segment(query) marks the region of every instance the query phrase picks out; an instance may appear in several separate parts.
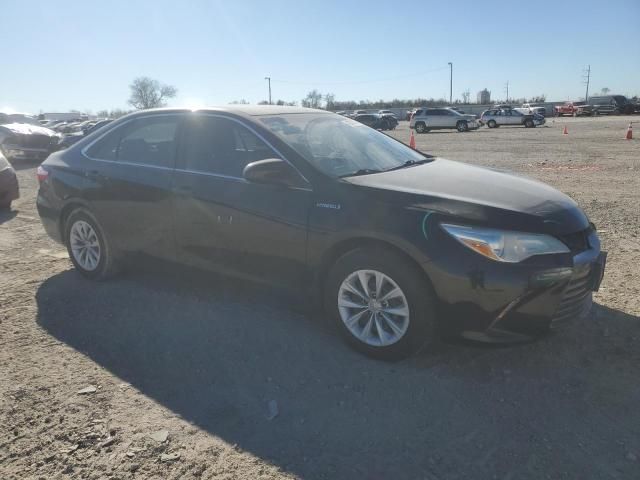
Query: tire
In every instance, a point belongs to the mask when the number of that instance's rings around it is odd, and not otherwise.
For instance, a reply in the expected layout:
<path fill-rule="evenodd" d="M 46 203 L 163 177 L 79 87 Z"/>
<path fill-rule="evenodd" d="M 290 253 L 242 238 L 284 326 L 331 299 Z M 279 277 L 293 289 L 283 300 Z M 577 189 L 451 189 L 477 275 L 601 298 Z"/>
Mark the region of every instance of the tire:
<path fill-rule="evenodd" d="M 416 122 L 415 126 L 414 126 L 416 133 L 424 133 L 427 131 L 426 126 L 424 123 L 425 122 Z"/>
<path fill-rule="evenodd" d="M 374 358 L 386 360 L 398 360 L 413 354 L 430 343 L 436 343 L 435 297 L 418 268 L 400 255 L 376 248 L 364 248 L 350 251 L 338 259 L 328 274 L 325 286 L 325 309 L 345 340 L 358 351 Z M 397 288 L 400 294 L 376 304 L 375 295 L 355 294 L 353 288 L 362 293 L 363 278 L 372 290 L 376 285 L 376 277 L 379 273 L 384 279 L 377 298 L 382 298 Z M 350 327 L 343 318 L 347 319 L 358 316 L 356 323 Z M 364 336 L 367 330 L 369 341 L 365 341 L 357 336 L 355 331 Z M 365 297 L 368 307 L 363 308 L 353 307 L 349 305 L 365 305 Z M 390 313 L 390 309 L 400 314 Z M 383 327 L 378 331 L 378 324 Z M 402 312 L 408 312 L 405 317 Z"/>
<path fill-rule="evenodd" d="M 70 259 L 78 271 L 87 278 L 100 281 L 105 280 L 115 275 L 119 269 L 118 255 L 105 234 L 104 230 L 96 219 L 88 210 L 82 208 L 72 211 L 65 223 L 64 237 Z M 97 247 L 97 254 L 95 248 L 89 247 L 82 248 L 89 242 Z M 95 267 L 90 267 L 91 259 L 95 259 Z M 90 249 L 93 253 L 86 252 Z"/>
<path fill-rule="evenodd" d="M 533 120 L 531 119 L 526 119 L 524 123 L 524 126 L 527 128 L 534 128 L 535 126 L 535 124 Z"/>
<path fill-rule="evenodd" d="M 497 128 L 497 124 L 495 120 L 491 119 L 493 120 L 489 120 L 487 123 L 488 128 Z"/>
<path fill-rule="evenodd" d="M 458 121 L 456 127 L 459 133 L 460 132 L 466 132 L 469 130 L 468 125 L 469 124 L 465 121 Z"/>

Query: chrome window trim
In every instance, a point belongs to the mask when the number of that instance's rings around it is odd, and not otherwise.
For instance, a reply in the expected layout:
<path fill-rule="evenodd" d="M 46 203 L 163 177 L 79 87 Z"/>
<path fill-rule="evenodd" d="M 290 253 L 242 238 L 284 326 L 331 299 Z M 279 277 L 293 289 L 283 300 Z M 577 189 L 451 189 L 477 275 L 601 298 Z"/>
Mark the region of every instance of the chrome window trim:
<path fill-rule="evenodd" d="M 115 160 L 103 159 L 92 157 L 87 154 L 87 150 L 91 148 L 94 144 L 116 129 L 128 124 L 133 121 L 140 119 L 173 116 L 181 116 L 185 117 L 189 114 L 196 114 L 226 119 L 237 123 L 247 129 L 259 138 L 263 142 L 282 160 L 291 166 L 309 186 L 309 188 L 299 187 L 292 187 L 292 188 L 312 191 L 311 184 L 307 178 L 300 172 L 298 168 L 294 165 L 274 146 L 258 132 L 254 128 L 240 120 L 227 115 L 204 111 L 194 111 L 196 112 L 164 113 L 152 114 L 136 116 L 119 124 L 113 126 L 90 143 L 81 149 L 81 154 L 89 160 L 124 165 L 146 167 L 176 171 L 181 171 L 179 172 L 214 176 L 224 178 L 246 181 L 243 177 L 236 177 L 208 172 L 151 165 L 140 163 Z"/>
<path fill-rule="evenodd" d="M 189 174 L 194 175 L 200 175 L 221 178 L 228 180 L 234 181 L 239 183 L 243 183 L 250 184 L 251 182 L 247 181 L 245 178 L 210 172 L 201 171 L 199 170 L 181 169 L 175 168 L 177 169 L 171 169 L 176 172 Z M 297 190 L 313 192 L 312 188 L 287 186 L 286 188 Z"/>

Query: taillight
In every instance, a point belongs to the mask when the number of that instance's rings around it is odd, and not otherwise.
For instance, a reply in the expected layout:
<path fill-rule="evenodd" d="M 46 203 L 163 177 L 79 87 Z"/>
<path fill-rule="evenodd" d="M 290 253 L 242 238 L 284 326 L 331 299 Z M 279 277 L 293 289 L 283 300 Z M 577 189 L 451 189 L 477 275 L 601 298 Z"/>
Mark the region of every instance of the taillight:
<path fill-rule="evenodd" d="M 38 166 L 36 171 L 36 175 L 39 182 L 40 183 L 44 182 L 48 177 L 49 173 L 44 167 L 40 166 Z"/>

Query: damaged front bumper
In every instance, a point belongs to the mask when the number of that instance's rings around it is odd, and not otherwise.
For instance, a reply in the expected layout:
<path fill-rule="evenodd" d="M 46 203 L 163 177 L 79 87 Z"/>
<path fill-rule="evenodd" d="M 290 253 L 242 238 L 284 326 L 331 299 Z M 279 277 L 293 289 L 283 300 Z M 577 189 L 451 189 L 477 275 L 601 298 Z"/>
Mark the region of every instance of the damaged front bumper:
<path fill-rule="evenodd" d="M 444 335 L 456 335 L 472 340 L 494 343 L 512 343 L 529 341 L 573 319 L 586 316 L 592 306 L 592 292 L 598 290 L 604 274 L 607 254 L 600 251 L 600 243 L 594 230 L 589 237 L 590 247 L 583 251 L 563 256 L 550 255 L 529 263 L 507 265 L 473 258 L 475 264 L 468 265 L 465 271 L 453 276 L 437 268 L 437 261 L 426 266 L 441 303 L 440 319 Z"/>

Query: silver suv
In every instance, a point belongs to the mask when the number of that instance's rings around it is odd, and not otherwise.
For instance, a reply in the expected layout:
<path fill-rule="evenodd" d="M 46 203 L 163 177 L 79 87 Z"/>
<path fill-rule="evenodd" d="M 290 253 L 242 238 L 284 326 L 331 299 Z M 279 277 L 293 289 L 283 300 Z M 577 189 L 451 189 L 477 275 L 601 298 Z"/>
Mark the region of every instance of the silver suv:
<path fill-rule="evenodd" d="M 417 133 L 423 133 L 437 129 L 456 129 L 460 132 L 464 132 L 473 129 L 477 129 L 479 126 L 477 121 L 475 115 L 465 114 L 460 113 L 450 108 L 423 108 L 417 110 L 410 120 L 410 128 L 414 128 Z"/>

